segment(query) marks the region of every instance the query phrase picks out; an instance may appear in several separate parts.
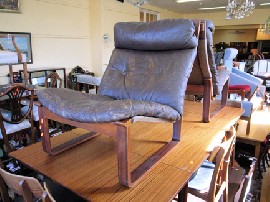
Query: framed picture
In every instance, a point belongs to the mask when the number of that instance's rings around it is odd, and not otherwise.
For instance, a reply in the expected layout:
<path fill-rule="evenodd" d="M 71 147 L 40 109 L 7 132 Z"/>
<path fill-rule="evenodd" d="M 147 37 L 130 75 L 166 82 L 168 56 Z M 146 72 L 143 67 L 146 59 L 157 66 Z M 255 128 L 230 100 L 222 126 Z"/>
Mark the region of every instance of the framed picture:
<path fill-rule="evenodd" d="M 0 12 L 11 12 L 20 13 L 21 11 L 21 0 L 0 0 Z"/>
<path fill-rule="evenodd" d="M 23 32 L 0 32 L 0 49 L 7 51 L 16 51 L 15 47 L 13 46 L 12 39 L 12 35 L 15 36 L 15 40 L 16 44 L 22 53 L 22 54 L 26 54 L 26 61 L 31 64 L 33 63 L 33 59 L 31 41 L 31 33 Z"/>

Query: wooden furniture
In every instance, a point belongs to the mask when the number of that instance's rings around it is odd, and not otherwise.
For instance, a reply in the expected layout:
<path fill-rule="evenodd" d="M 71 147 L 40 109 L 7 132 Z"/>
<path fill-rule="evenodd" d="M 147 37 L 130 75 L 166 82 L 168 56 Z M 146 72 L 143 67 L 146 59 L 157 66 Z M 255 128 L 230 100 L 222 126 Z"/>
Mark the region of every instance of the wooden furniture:
<path fill-rule="evenodd" d="M 86 74 L 77 74 L 76 77 L 77 78 L 76 81 L 76 90 L 79 91 L 80 89 L 80 85 L 84 85 L 85 89 L 85 92 L 88 93 L 89 93 L 89 89 L 91 88 L 95 88 L 96 89 L 96 93 L 97 95 L 99 84 L 100 86 L 101 78 L 103 77 L 96 77 L 92 75 Z"/>
<path fill-rule="evenodd" d="M 28 73 L 23 72 L 20 69 L 19 74 L 22 76 L 20 77 L 25 79 L 24 80 L 28 82 L 29 79 L 29 81 L 30 84 L 38 84 L 42 85 L 45 84 L 46 77 L 50 74 L 50 73 L 55 72 L 61 71 L 63 76 L 64 87 L 66 88 L 67 86 L 66 74 L 66 70 L 65 67 L 61 67 L 49 68 L 51 67 L 45 68 L 46 67 L 42 68 L 28 69 L 26 72 Z M 40 83 L 37 81 L 35 81 L 39 83 L 33 83 L 33 79 L 35 79 L 35 77 L 33 75 L 36 73 L 42 74 L 43 75 L 36 78 L 38 80 L 39 78 L 41 83 Z M 23 73 L 23 77 L 22 74 L 22 72 Z M 27 79 L 25 78 L 28 78 L 28 81 Z"/>
<path fill-rule="evenodd" d="M 11 36 L 12 40 L 12 43 L 16 51 L 14 54 L 14 52 L 6 51 L 1 51 L 0 54 L 3 54 L 3 57 L 9 57 L 9 59 L 8 60 L 4 60 L 4 62 L 3 63 L 0 58 L 0 66 L 1 65 L 8 65 L 9 67 L 9 69 L 10 83 L 13 84 L 13 65 L 22 64 L 23 66 L 23 70 L 21 71 L 25 73 L 25 76 L 27 71 L 27 66 L 26 55 L 21 52 L 17 45 L 15 41 L 15 36 L 13 35 Z M 25 85 L 29 84 L 28 83 L 28 80 L 26 76 Z"/>
<path fill-rule="evenodd" d="M 31 202 L 33 201 L 33 197 L 37 199 L 40 198 L 42 199 L 42 202 L 55 202 L 55 201 L 48 191 L 47 188 L 43 188 L 37 179 L 36 179 L 32 177 L 27 177 L 20 175 L 15 175 L 7 172 L 1 168 L 0 169 L 0 186 L 2 199 L 4 202 L 8 202 L 11 201 L 8 194 L 7 188 L 6 188 L 5 184 L 19 195 L 22 195 L 25 202 Z"/>
<path fill-rule="evenodd" d="M 7 95 L 9 98 L 9 102 L 8 100 L 10 110 L 0 110 L 0 125 L 1 133 L 0 133 L 3 137 L 7 152 L 13 151 L 10 145 L 9 140 L 11 136 L 16 137 L 19 141 L 26 136 L 26 131 L 30 131 L 30 138 L 33 144 L 35 142 L 34 138 L 34 134 L 33 117 L 32 112 L 34 92 L 34 88 L 29 88 L 21 84 L 15 84 L 5 88 L 0 88 L 0 96 Z M 30 103 L 27 111 L 23 115 L 21 108 L 22 97 L 26 94 L 30 94 Z"/>
<path fill-rule="evenodd" d="M 53 72 L 51 73 L 46 77 L 45 82 L 45 87 L 48 88 L 62 88 L 62 80 L 56 72 Z"/>
<path fill-rule="evenodd" d="M 229 86 L 228 94 L 230 98 L 230 94 L 237 94 L 241 96 L 241 100 L 243 100 L 247 97 L 249 101 L 250 99 L 250 86 L 248 85 L 231 85 L 233 86 Z"/>
<path fill-rule="evenodd" d="M 257 159 L 259 159 L 261 148 L 261 143 L 264 142 L 266 136 L 265 134 L 257 133 L 251 133 L 248 135 L 243 134 L 241 133 L 237 133 L 237 137 L 236 140 L 237 142 L 241 142 L 246 144 L 253 145 L 255 148 L 255 152 L 254 157 Z M 257 164 L 259 163 L 257 160 Z"/>
<path fill-rule="evenodd" d="M 191 95 L 203 96 L 203 98 L 202 122 L 208 122 L 218 113 L 223 110 L 226 105 L 228 93 L 228 83 L 229 73 L 225 70 L 219 69 L 218 71 L 216 68 L 215 59 L 213 51 L 213 36 L 214 26 L 212 22 L 210 21 L 201 20 L 200 23 L 199 36 L 198 53 L 194 63 L 193 68 L 191 74 L 189 78 L 187 87 L 186 94 Z M 221 95 L 221 99 L 222 101 L 218 107 L 210 112 L 210 104 L 212 99 L 217 95 Z"/>
<path fill-rule="evenodd" d="M 235 139 L 235 130 L 233 126 L 230 131 L 227 132 L 225 139 L 225 141 L 221 143 L 221 145 L 215 147 L 209 158 L 209 161 L 205 162 L 198 170 L 198 172 L 195 176 L 189 183 L 188 188 L 188 192 L 208 202 L 219 201 L 222 197 L 224 202 L 228 200 L 228 168 L 232 152 Z M 214 159 L 216 164 L 211 163 Z"/>
<path fill-rule="evenodd" d="M 199 167 L 216 145 L 220 143 L 224 136 L 226 131 L 236 122 L 243 112 L 240 108 L 226 107 L 223 111 L 213 118 L 210 123 L 201 123 L 201 116 L 202 104 L 198 102 L 185 101 L 184 107 L 185 119 L 183 120 L 181 142 L 176 145 L 145 177 L 135 188 L 127 188 L 119 183 L 118 179 L 117 162 L 117 143 L 116 139 L 103 135 L 99 135 L 92 139 L 57 155 L 49 155 L 44 151 L 40 142 L 9 154 L 16 159 L 35 170 L 43 174 L 89 201 L 127 201 L 131 200 L 136 201 L 171 201 L 186 184 L 191 176 Z M 170 141 L 173 130 L 172 124 L 168 123 L 156 123 L 136 122 L 132 127 L 130 138 L 131 169 L 133 169 L 151 156 Z M 53 147 L 57 146 L 75 137 L 79 137 L 90 132 L 82 129 L 76 129 L 59 136 L 50 139 Z M 211 105 L 212 109 L 218 105 Z"/>
<path fill-rule="evenodd" d="M 182 120 L 184 96 L 188 77 L 191 71 L 193 62 L 197 53 L 198 36 L 196 31 L 199 27 L 190 20 L 186 19 L 175 19 L 173 20 L 163 20 L 150 23 L 144 23 L 138 22 L 136 26 L 132 23 L 117 23 L 115 26 L 115 48 L 110 59 L 110 63 L 104 74 L 98 95 L 89 95 L 79 92 L 75 92 L 69 89 L 46 89 L 38 92 L 39 101 L 42 105 L 39 109 L 42 141 L 44 151 L 51 155 L 57 154 L 63 151 L 94 137 L 99 133 L 117 138 L 118 147 L 117 154 L 118 161 L 119 179 L 120 183 L 128 187 L 133 186 L 145 177 L 149 170 L 163 158 L 180 140 L 180 136 Z M 148 159 L 145 159 L 144 163 L 132 170 L 131 156 L 130 137 L 132 127 L 137 121 L 146 122 L 170 122 L 174 128 L 171 136 L 171 140 Z M 77 138 L 56 147 L 51 144 L 48 127 L 48 118 L 63 123 L 93 131 L 82 137 Z M 160 72 L 164 79 L 156 79 L 156 72 Z M 160 36 L 164 36 L 162 42 Z M 161 27 L 157 31 L 156 27 Z"/>

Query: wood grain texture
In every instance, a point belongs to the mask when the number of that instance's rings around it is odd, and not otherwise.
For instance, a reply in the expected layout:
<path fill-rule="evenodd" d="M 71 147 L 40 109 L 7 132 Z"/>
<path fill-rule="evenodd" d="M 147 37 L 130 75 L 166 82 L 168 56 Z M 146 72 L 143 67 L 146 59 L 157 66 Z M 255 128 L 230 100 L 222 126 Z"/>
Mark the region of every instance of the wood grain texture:
<path fill-rule="evenodd" d="M 185 102 L 185 107 L 184 120 L 182 124 L 181 140 L 145 177 L 142 181 L 132 188 L 125 187 L 119 183 L 117 165 L 117 140 L 116 138 L 103 135 L 99 135 L 75 147 L 69 149 L 57 155 L 50 156 L 43 151 L 41 143 L 37 143 L 12 153 L 10 155 L 37 171 L 41 173 L 86 199 L 92 201 L 170 201 L 185 185 L 188 180 L 208 155 L 214 145 L 220 142 L 229 126 L 233 125 L 234 121 L 238 119 L 244 110 L 237 108 L 227 107 L 208 123 L 201 123 L 201 111 L 197 111 L 198 108 L 202 109 L 202 103 L 196 102 Z M 169 142 L 172 138 L 173 124 L 169 123 L 153 123 L 137 122 L 131 125 L 130 136 L 130 170 L 132 171 Z M 89 131 L 81 129 L 76 129 L 51 139 L 52 146 L 56 146 L 64 142 L 89 132 Z"/>

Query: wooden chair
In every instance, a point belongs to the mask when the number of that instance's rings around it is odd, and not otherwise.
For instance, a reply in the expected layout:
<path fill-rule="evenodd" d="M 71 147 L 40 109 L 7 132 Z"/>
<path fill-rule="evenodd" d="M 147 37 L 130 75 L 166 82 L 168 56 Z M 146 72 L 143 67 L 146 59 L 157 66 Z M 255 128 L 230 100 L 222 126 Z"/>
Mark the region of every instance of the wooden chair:
<path fill-rule="evenodd" d="M 197 32 L 198 28 L 191 20 L 185 19 L 171 19 L 147 23 L 117 23 L 115 26 L 115 48 L 113 52 L 108 66 L 103 76 L 99 89 L 98 94 L 88 94 L 68 89 L 54 89 L 50 88 L 38 91 L 39 102 L 43 105 L 39 108 L 43 147 L 44 151 L 51 155 L 57 154 L 69 148 L 94 137 L 100 133 L 117 138 L 118 164 L 118 175 L 120 183 L 125 186 L 131 187 L 140 181 L 153 166 L 158 162 L 180 141 L 180 137 L 183 109 L 184 96 L 189 75 L 197 52 L 196 49 L 198 42 Z M 161 148 L 152 156 L 132 171 L 131 166 L 131 156 L 130 143 L 132 124 L 139 121 L 144 122 L 169 122 L 173 124 L 173 130 L 172 139 Z M 48 131 L 48 118 L 64 123 L 91 131 L 83 136 L 72 140 L 56 147 L 52 147 Z"/>
<path fill-rule="evenodd" d="M 228 202 L 228 169 L 230 158 L 235 140 L 236 136 L 235 133 L 235 129 L 232 127 L 226 134 L 226 140 L 219 146 L 215 147 L 213 151 L 208 160 L 204 162 L 202 166 L 199 168 L 197 173 L 193 179 L 188 183 L 188 193 L 207 201 L 207 202 L 218 201 L 222 196 L 224 202 Z M 215 159 L 215 164 L 211 163 Z"/>
<path fill-rule="evenodd" d="M 45 80 L 45 84 L 44 84 L 46 88 L 62 88 L 62 80 L 59 75 L 55 72 L 53 72 L 47 76 Z"/>
<path fill-rule="evenodd" d="M 28 134 L 32 143 L 35 143 L 34 136 L 34 129 L 32 113 L 33 101 L 34 93 L 34 89 L 29 87 L 29 88 L 21 84 L 15 84 L 6 88 L 1 88 L 0 93 L 1 96 L 8 95 L 9 99 L 9 109 L 11 110 L 6 110 L 0 109 L 0 129 L 1 127 L 0 135 L 2 135 L 7 152 L 11 152 L 13 150 L 10 144 L 9 139 L 12 137 L 17 138 L 21 143 L 21 140 L 26 138 Z M 23 115 L 21 108 L 21 104 L 23 97 L 28 94 L 30 94 L 30 100 L 28 109 Z"/>
<path fill-rule="evenodd" d="M 57 73 L 58 72 L 51 72 L 45 79 L 45 83 L 44 83 L 45 88 L 62 88 L 63 82 L 63 81 Z M 39 104 L 35 102 L 33 106 L 33 115 L 34 125 L 38 131 L 40 137 L 39 121 L 38 106 L 37 104 Z M 56 122 L 52 121 L 50 121 L 52 128 L 56 128 L 56 130 L 51 131 L 51 134 L 53 134 L 57 131 L 59 131 L 59 127 L 55 126 L 58 124 Z M 28 110 L 28 106 L 24 106 L 26 107 L 23 107 L 23 113 L 26 113 L 26 110 Z M 64 132 L 64 124 L 61 124 L 61 131 Z M 44 87 L 39 87 L 37 90 L 43 89 Z M 29 103 L 25 103 L 28 105 L 29 105 Z"/>
<path fill-rule="evenodd" d="M 43 188 L 37 179 L 36 179 L 32 177 L 28 177 L 20 175 L 16 175 L 9 173 L 1 168 L 0 169 L 0 186 L 2 199 L 4 202 L 8 202 L 11 201 L 8 194 L 7 187 L 11 188 L 16 193 L 22 196 L 25 202 L 32 202 L 34 197 L 36 200 L 41 198 L 43 202 L 55 202 L 55 201 L 49 192 L 46 186 Z"/>
<path fill-rule="evenodd" d="M 188 81 L 188 85 L 187 87 L 186 94 L 191 95 L 203 96 L 203 107 L 202 118 L 203 122 L 208 122 L 218 113 L 223 110 L 226 105 L 227 101 L 228 89 L 228 84 L 229 72 L 226 70 L 217 70 L 215 62 L 215 57 L 213 51 L 213 36 L 214 26 L 212 22 L 210 21 L 201 20 L 200 23 L 199 43 L 198 48 L 198 53 L 194 63 L 192 71 Z M 221 100 L 221 105 L 212 111 L 210 111 L 211 104 L 209 103 L 218 95 L 222 95 Z"/>

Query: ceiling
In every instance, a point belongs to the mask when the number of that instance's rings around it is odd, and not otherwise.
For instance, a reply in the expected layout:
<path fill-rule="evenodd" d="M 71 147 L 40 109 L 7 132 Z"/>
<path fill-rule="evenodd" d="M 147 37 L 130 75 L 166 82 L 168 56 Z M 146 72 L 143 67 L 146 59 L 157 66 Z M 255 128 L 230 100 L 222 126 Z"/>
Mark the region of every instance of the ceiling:
<path fill-rule="evenodd" d="M 199 8 L 203 8 L 227 6 L 228 2 L 227 0 L 203 0 L 192 2 L 180 3 L 176 3 L 176 0 L 150 0 L 150 5 L 158 7 L 172 11 L 183 14 L 184 13 L 196 13 L 213 12 L 213 11 L 217 12 L 221 11 L 225 11 L 225 8 L 214 10 L 198 10 Z M 266 6 L 260 6 L 261 3 L 269 3 L 270 1 L 268 0 L 253 0 L 256 4 L 256 9 L 261 8 L 270 8 L 270 5 Z"/>

